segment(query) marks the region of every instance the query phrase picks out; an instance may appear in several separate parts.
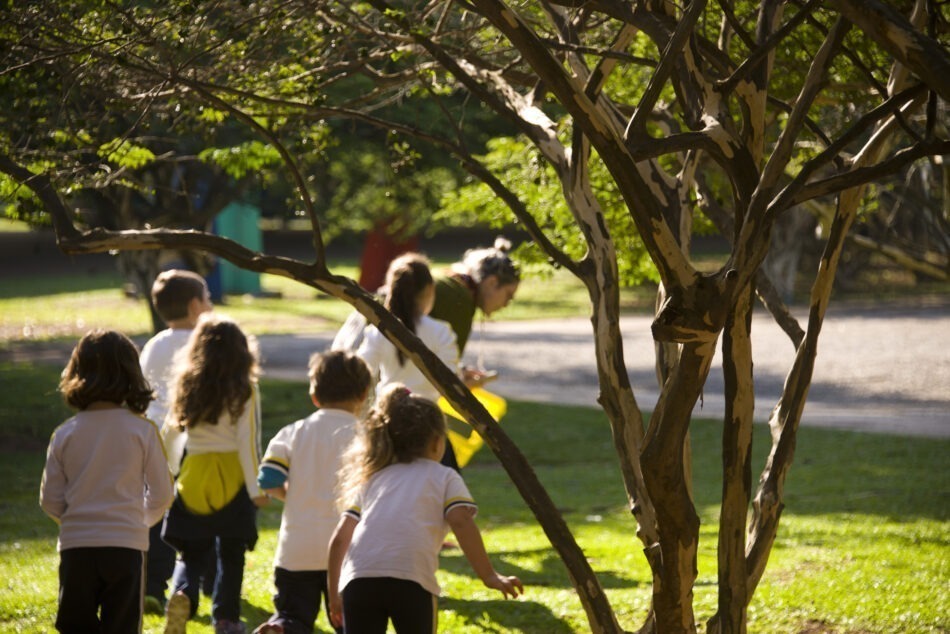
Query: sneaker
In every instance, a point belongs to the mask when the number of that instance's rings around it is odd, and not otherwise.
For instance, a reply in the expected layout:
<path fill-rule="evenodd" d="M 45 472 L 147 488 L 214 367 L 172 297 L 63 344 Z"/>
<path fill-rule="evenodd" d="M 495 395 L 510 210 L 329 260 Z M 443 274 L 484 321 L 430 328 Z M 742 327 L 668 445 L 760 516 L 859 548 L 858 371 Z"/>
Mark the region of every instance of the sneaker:
<path fill-rule="evenodd" d="M 165 613 L 164 601 L 158 597 L 150 595 L 146 595 L 144 598 L 144 613 L 149 614 L 155 614 L 160 615 Z"/>
<path fill-rule="evenodd" d="M 284 634 L 284 629 L 281 624 L 272 622 L 265 622 L 259 626 L 256 630 L 254 630 L 253 634 Z"/>
<path fill-rule="evenodd" d="M 168 601 L 165 608 L 166 622 L 164 634 L 186 634 L 187 621 L 190 617 L 191 609 L 190 599 L 183 593 L 179 591 L 173 594 Z"/>
<path fill-rule="evenodd" d="M 240 620 L 236 621 L 232 621 L 224 619 L 216 621 L 214 628 L 215 634 L 245 634 L 246 630 L 245 626 Z"/>

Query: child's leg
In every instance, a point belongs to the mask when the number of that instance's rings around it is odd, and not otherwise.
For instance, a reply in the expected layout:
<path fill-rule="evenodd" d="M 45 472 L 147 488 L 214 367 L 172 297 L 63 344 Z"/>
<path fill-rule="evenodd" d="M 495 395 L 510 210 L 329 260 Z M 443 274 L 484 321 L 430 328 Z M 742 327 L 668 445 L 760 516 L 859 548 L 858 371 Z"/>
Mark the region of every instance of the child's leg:
<path fill-rule="evenodd" d="M 193 617 L 198 608 L 200 589 L 200 578 L 210 561 L 214 560 L 214 538 L 197 540 L 181 540 L 180 558 L 176 564 L 172 580 L 172 592 L 183 592 L 189 599 L 191 603 L 191 616 Z"/>
<path fill-rule="evenodd" d="M 437 597 L 426 590 L 416 582 L 399 579 L 387 579 L 386 591 L 383 595 L 386 599 L 388 611 L 397 634 L 435 634 L 437 630 Z"/>
<path fill-rule="evenodd" d="M 149 532 L 149 548 L 147 556 L 145 595 L 154 597 L 164 604 L 166 598 L 165 594 L 168 582 L 172 575 L 175 567 L 175 550 L 161 539 L 162 522 L 158 522 Z"/>
<path fill-rule="evenodd" d="M 125 548 L 99 548 L 97 560 L 99 575 L 103 583 L 100 594 L 102 634 L 124 634 L 141 631 L 144 581 L 144 552 Z"/>
<path fill-rule="evenodd" d="M 98 632 L 100 628 L 97 597 L 100 584 L 96 568 L 93 564 L 92 548 L 64 549 L 60 554 L 59 579 L 59 603 L 55 626 L 58 631 L 64 634 L 88 632 Z"/>
<path fill-rule="evenodd" d="M 246 543 L 244 539 L 226 538 L 222 537 L 217 539 L 217 552 L 218 570 L 213 595 L 212 617 L 215 622 L 222 620 L 235 621 L 240 621 L 240 601 L 245 559 Z"/>
<path fill-rule="evenodd" d="M 326 589 L 326 571 L 290 571 L 276 566 L 275 571 L 275 591 L 274 599 L 275 615 L 269 621 L 283 626 L 285 634 L 311 634 L 318 614 L 321 595 L 321 589 Z"/>
<path fill-rule="evenodd" d="M 384 603 L 385 598 L 383 594 L 386 590 L 381 582 L 389 580 L 381 578 L 360 578 L 349 581 L 342 591 L 344 629 L 349 632 L 358 632 L 362 634 L 385 634 L 389 618 L 389 614 Z"/>

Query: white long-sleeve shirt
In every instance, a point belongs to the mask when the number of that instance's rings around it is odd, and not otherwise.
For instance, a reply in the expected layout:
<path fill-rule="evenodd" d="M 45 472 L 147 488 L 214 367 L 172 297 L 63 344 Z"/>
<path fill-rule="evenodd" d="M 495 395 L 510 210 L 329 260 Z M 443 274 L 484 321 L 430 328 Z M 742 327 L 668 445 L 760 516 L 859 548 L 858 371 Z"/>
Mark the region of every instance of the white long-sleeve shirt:
<path fill-rule="evenodd" d="M 81 547 L 119 547 L 145 551 L 149 546 L 148 529 L 161 519 L 174 497 L 173 483 L 156 424 L 121 407 L 81 411 L 58 427 L 50 440 L 40 491 L 40 505 L 46 513 L 60 524 L 59 551 Z"/>
<path fill-rule="evenodd" d="M 248 495 L 252 498 L 260 496 L 261 492 L 257 484 L 257 477 L 261 452 L 261 420 L 259 391 L 258 386 L 254 385 L 251 397 L 245 405 L 241 414 L 235 422 L 231 421 L 230 414 L 225 410 L 216 424 L 201 423 L 182 431 L 176 426 L 166 425 L 161 432 L 168 455 L 169 464 L 180 465 L 185 451 L 190 455 L 237 452 L 240 462 Z M 180 442 L 183 436 L 186 441 Z"/>
<path fill-rule="evenodd" d="M 436 389 L 409 359 L 404 359 L 404 365 L 399 364 L 396 347 L 374 326 L 369 326 L 357 353 L 370 367 L 371 371 L 379 377 L 377 393 L 386 385 L 396 382 L 404 384 L 411 392 L 436 402 L 440 395 Z M 448 323 L 424 316 L 416 323 L 416 334 L 425 345 L 431 350 L 449 367 L 455 369 L 458 364 L 458 352 L 455 335 Z"/>

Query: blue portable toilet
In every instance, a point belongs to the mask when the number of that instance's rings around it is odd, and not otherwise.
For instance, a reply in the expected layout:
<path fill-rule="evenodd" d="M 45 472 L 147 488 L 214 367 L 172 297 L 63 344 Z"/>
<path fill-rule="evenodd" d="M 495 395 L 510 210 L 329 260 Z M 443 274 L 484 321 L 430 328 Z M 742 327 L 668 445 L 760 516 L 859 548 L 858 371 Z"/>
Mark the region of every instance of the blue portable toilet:
<path fill-rule="evenodd" d="M 247 248 L 258 252 L 262 251 L 262 235 L 259 222 L 262 213 L 258 207 L 242 202 L 231 202 L 214 219 L 214 232 L 218 235 L 229 238 Z M 241 269 L 223 259 L 219 259 L 215 271 L 211 277 L 217 277 L 214 281 L 220 289 L 221 294 L 259 294 L 261 290 L 260 273 Z"/>

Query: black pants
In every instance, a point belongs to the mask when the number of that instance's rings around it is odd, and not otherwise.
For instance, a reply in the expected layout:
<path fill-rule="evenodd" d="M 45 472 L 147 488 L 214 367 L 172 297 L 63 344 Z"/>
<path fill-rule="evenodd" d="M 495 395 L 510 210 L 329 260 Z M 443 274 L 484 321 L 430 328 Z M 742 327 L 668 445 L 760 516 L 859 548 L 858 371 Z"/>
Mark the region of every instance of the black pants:
<path fill-rule="evenodd" d="M 329 597 L 327 591 L 327 572 L 322 570 L 291 571 L 275 566 L 275 585 L 276 591 L 273 598 L 276 613 L 267 622 L 280 624 L 286 634 L 311 634 L 322 603 L 328 616 L 329 614 Z M 343 629 L 337 629 L 338 634 L 342 633 Z"/>
<path fill-rule="evenodd" d="M 143 592 L 144 578 L 144 553 L 138 550 L 114 547 L 64 549 L 60 555 L 59 578 L 59 606 L 55 625 L 58 631 L 64 634 L 87 634 L 91 632 L 106 634 L 128 634 L 142 631 Z"/>
<path fill-rule="evenodd" d="M 149 530 L 149 548 L 146 559 L 146 572 L 145 595 L 155 597 L 164 603 L 168 582 L 173 573 L 176 560 L 176 553 L 174 549 L 162 540 L 161 536 L 163 521 L 159 522 Z"/>
<path fill-rule="evenodd" d="M 437 630 L 437 597 L 426 590 L 419 584 L 411 581 L 386 577 L 376 578 L 359 578 L 348 582 L 342 592 L 345 631 L 349 634 L 385 634 L 390 618 L 397 634 L 434 634 Z"/>

